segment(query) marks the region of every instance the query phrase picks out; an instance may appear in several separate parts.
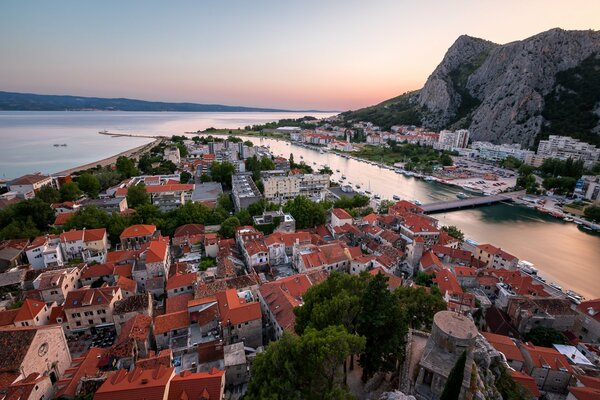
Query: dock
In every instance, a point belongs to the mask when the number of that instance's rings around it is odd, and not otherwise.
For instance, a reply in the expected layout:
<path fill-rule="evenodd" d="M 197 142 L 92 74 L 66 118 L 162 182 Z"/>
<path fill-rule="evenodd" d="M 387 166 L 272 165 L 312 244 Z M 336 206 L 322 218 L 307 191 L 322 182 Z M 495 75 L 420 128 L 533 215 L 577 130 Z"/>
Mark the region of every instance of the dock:
<path fill-rule="evenodd" d="M 421 206 L 425 213 L 433 213 L 449 211 L 459 209 L 490 205 L 502 202 L 512 202 L 517 198 L 525 195 L 525 191 L 517 191 L 488 196 L 483 196 L 471 197 L 463 199 L 448 201 L 444 201 L 426 204 Z"/>

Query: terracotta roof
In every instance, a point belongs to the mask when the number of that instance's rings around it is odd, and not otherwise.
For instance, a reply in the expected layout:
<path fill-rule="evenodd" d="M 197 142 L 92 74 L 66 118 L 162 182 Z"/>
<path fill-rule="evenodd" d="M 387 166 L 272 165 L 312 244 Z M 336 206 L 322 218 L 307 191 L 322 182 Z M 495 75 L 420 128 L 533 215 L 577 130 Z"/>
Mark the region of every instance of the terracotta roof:
<path fill-rule="evenodd" d="M 75 214 L 75 212 L 67 212 L 65 213 L 61 213 L 57 215 L 53 224 L 53 225 L 57 226 L 61 226 L 67 223 Z"/>
<path fill-rule="evenodd" d="M 219 400 L 222 398 L 225 384 L 225 372 L 214 368 L 207 372 L 192 373 L 191 371 L 185 371 L 174 377 L 171 381 L 169 388 L 168 400 L 189 400 L 196 399 Z"/>
<path fill-rule="evenodd" d="M 218 304 L 221 320 L 223 324 L 232 323 L 233 325 L 256 320 L 260 320 L 262 316 L 259 302 L 246 302 L 244 298 L 239 297 L 236 289 L 229 289 L 215 294 Z"/>
<path fill-rule="evenodd" d="M 453 269 L 454 273 L 457 278 L 464 277 L 476 277 L 477 275 L 477 270 L 474 268 L 462 266 L 454 266 Z"/>
<path fill-rule="evenodd" d="M 362 221 L 366 222 L 371 224 L 376 222 L 378 219 L 378 215 L 374 213 L 371 213 L 366 216 L 362 217 Z"/>
<path fill-rule="evenodd" d="M 93 305 L 99 305 L 101 304 L 108 305 L 116 294 L 116 292 L 121 290 L 117 287 L 103 287 L 101 288 L 85 288 L 73 290 L 68 293 L 64 305 L 65 310 L 85 307 Z"/>
<path fill-rule="evenodd" d="M 421 257 L 420 264 L 421 265 L 423 269 L 429 269 L 433 267 L 434 269 L 439 270 L 442 268 L 442 264 L 438 257 L 432 252 L 428 251 Z"/>
<path fill-rule="evenodd" d="M 64 373 L 62 378 L 55 384 L 57 392 L 53 395 L 57 398 L 64 397 L 74 398 L 76 395 L 76 390 L 82 377 L 91 377 L 99 375 L 99 363 L 107 350 L 100 348 L 90 348 L 84 355 L 73 359 L 70 366 Z"/>
<path fill-rule="evenodd" d="M 181 294 L 174 296 L 168 297 L 166 300 L 166 313 L 168 314 L 176 312 L 183 311 L 188 309 L 188 302 L 193 300 L 193 293 L 184 293 L 186 294 Z"/>
<path fill-rule="evenodd" d="M 81 274 L 81 279 L 94 278 L 113 275 L 114 271 L 114 264 L 110 263 L 106 263 L 102 264 L 97 264 L 84 268 Z"/>
<path fill-rule="evenodd" d="M 133 263 L 136 258 L 138 258 L 141 251 L 137 250 L 118 250 L 112 251 L 107 253 L 106 259 L 107 263 L 112 263 L 116 264 L 121 263 Z"/>
<path fill-rule="evenodd" d="M 136 293 L 137 291 L 137 283 L 136 281 L 126 277 L 122 276 L 120 276 L 117 280 L 115 284 L 115 286 L 119 287 L 122 291 L 126 291 L 132 293 Z"/>
<path fill-rule="evenodd" d="M 262 297 L 277 321 L 278 325 L 283 329 L 292 332 L 294 331 L 295 319 L 293 308 L 303 304 L 303 295 L 313 284 L 306 274 L 297 274 L 289 277 L 266 283 L 260 286 L 259 291 Z"/>
<path fill-rule="evenodd" d="M 194 271 L 189 273 L 179 274 L 172 275 L 168 280 L 166 284 L 166 290 L 172 290 L 176 288 L 186 287 L 189 286 L 193 286 L 197 281 L 197 275 Z"/>
<path fill-rule="evenodd" d="M 146 225 L 140 224 L 138 225 L 133 225 L 129 227 L 125 228 L 125 230 L 121 233 L 120 237 L 121 239 L 126 238 L 141 236 L 152 236 L 156 231 L 156 225 Z"/>
<path fill-rule="evenodd" d="M 507 360 L 511 360 L 524 362 L 523 356 L 514 341 L 510 337 L 502 335 L 492 333 L 488 332 L 480 332 L 490 344 L 498 351 L 502 353 L 506 356 Z"/>
<path fill-rule="evenodd" d="M 304 244 L 308 244 L 311 242 L 310 233 L 306 232 L 284 233 L 286 232 L 275 232 L 265 237 L 264 240 L 265 245 L 270 246 L 276 243 L 283 243 L 287 247 L 292 247 L 295 243 Z"/>
<path fill-rule="evenodd" d="M 164 400 L 166 387 L 174 372 L 174 367 L 166 367 L 161 365 L 157 368 L 152 370 L 145 370 L 137 368 L 130 372 L 123 369 L 119 370 L 106 380 L 94 395 L 94 400 L 128 400 L 133 399 L 156 400 Z"/>
<path fill-rule="evenodd" d="M 26 298 L 23 303 L 15 317 L 15 322 L 34 320 L 37 315 L 46 307 L 45 303 L 41 301 L 34 300 Z"/>
<path fill-rule="evenodd" d="M 175 231 L 173 237 L 176 238 L 186 236 L 193 236 L 200 235 L 205 233 L 205 229 L 204 225 L 200 224 L 186 224 L 178 227 Z"/>
<path fill-rule="evenodd" d="M 387 284 L 389 289 L 394 290 L 402 285 L 402 278 L 388 273 L 382 268 L 381 267 L 377 267 L 370 270 L 369 274 L 374 276 L 380 274 L 385 275 L 388 279 Z"/>
<path fill-rule="evenodd" d="M 440 290 L 443 295 L 447 293 L 461 293 L 463 292 L 461 287 L 455 276 L 454 276 L 450 270 L 443 268 L 440 271 L 436 272 L 433 282 L 436 283 Z"/>
<path fill-rule="evenodd" d="M 67 320 L 64 314 L 64 310 L 62 306 L 58 306 L 51 307 L 49 319 L 49 324 L 56 324 L 58 323 L 57 318 L 61 317 L 63 322 Z"/>
<path fill-rule="evenodd" d="M 9 182 L 9 186 L 12 185 L 31 185 L 45 180 L 51 177 L 39 174 L 28 174 L 23 176 L 22 176 L 13 180 Z"/>
<path fill-rule="evenodd" d="M 19 313 L 20 309 L 12 309 L 10 310 L 6 310 L 0 311 L 0 327 L 5 326 L 10 326 L 14 325 L 14 322 L 17 314 Z"/>
<path fill-rule="evenodd" d="M 448 256 L 453 259 L 458 259 L 463 260 L 467 262 L 471 260 L 472 254 L 470 251 L 460 249 L 456 249 L 438 244 L 433 246 L 431 250 L 437 255 L 440 256 Z"/>
<path fill-rule="evenodd" d="M 539 346 L 535 346 L 529 343 L 524 343 L 520 346 L 522 350 L 528 352 L 531 358 L 534 367 L 539 368 L 547 367 L 554 370 L 564 369 L 572 374 L 572 370 L 566 357 L 553 348 L 548 348 Z"/>
<path fill-rule="evenodd" d="M 541 394 L 537 385 L 534 378 L 521 372 L 512 370 L 511 369 L 510 374 L 513 380 L 528 390 L 529 394 L 534 397 L 539 398 Z"/>
<path fill-rule="evenodd" d="M 148 357 L 144 359 L 138 359 L 136 362 L 136 367 L 144 369 L 152 370 L 157 368 L 158 366 L 162 365 L 166 367 L 170 367 L 172 363 L 172 349 L 164 349 L 157 354 L 153 351 L 149 351 Z"/>
<path fill-rule="evenodd" d="M 168 245 L 168 239 L 164 238 L 157 238 L 149 242 L 146 254 L 146 263 L 152 263 L 163 262 L 167 259 Z"/>
<path fill-rule="evenodd" d="M 439 229 L 434 226 L 429 218 L 421 215 L 413 214 L 409 214 L 404 217 L 404 221 L 402 225 L 412 232 L 415 233 L 440 233 Z"/>
<path fill-rule="evenodd" d="M 148 294 L 139 294 L 122 299 L 115 302 L 113 310 L 113 315 L 118 315 L 125 314 L 131 312 L 145 312 L 149 307 L 149 298 Z"/>
<path fill-rule="evenodd" d="M 332 214 L 336 216 L 339 219 L 352 219 L 352 216 L 345 210 L 341 208 L 333 208 L 332 210 Z"/>
<path fill-rule="evenodd" d="M 600 322 L 600 298 L 598 299 L 590 300 L 581 302 L 581 304 L 577 305 L 577 310 L 586 315 L 594 319 L 595 320 Z"/>
<path fill-rule="evenodd" d="M 0 388 L 0 394 L 3 400 L 15 400 L 35 398 L 35 393 L 32 397 L 32 392 L 38 389 L 40 383 L 45 380 L 49 381 L 49 377 L 45 375 L 41 375 L 37 373 L 31 373 L 26 377 L 13 383 L 8 386 Z"/>
<path fill-rule="evenodd" d="M 104 239 L 106 235 L 106 229 L 104 228 L 100 228 L 98 229 L 85 229 L 84 232 L 84 240 L 85 242 L 94 241 L 99 241 Z"/>
<path fill-rule="evenodd" d="M 181 329 L 189 327 L 190 323 L 189 315 L 187 310 L 161 315 L 155 317 L 154 326 L 154 334 L 156 335 L 164 333 L 169 332 L 176 329 Z"/>
<path fill-rule="evenodd" d="M 20 373 L 21 365 L 36 335 L 38 330 L 52 330 L 58 334 L 62 331 L 62 327 L 58 326 L 19 327 L 19 328 L 7 326 L 0 328 L 0 373 Z"/>
<path fill-rule="evenodd" d="M 233 288 L 238 289 L 244 289 L 259 285 L 258 275 L 251 273 L 250 274 L 216 280 L 212 282 L 199 284 L 196 289 L 195 298 L 198 299 L 214 295 L 218 292 Z"/>
<path fill-rule="evenodd" d="M 129 278 L 132 278 L 132 275 L 133 265 L 129 264 L 125 264 L 121 265 L 116 265 L 114 266 L 113 275 L 117 276 Z"/>
<path fill-rule="evenodd" d="M 570 393 L 578 400 L 596 400 L 600 399 L 600 389 L 598 389 L 587 387 L 569 387 Z"/>
<path fill-rule="evenodd" d="M 268 250 L 263 241 L 261 240 L 247 240 L 243 243 L 243 247 L 244 247 L 246 252 L 251 256 L 261 253 L 261 252 L 266 253 Z"/>
<path fill-rule="evenodd" d="M 146 315 L 140 314 L 136 314 L 122 325 L 121 331 L 115 342 L 108 352 L 108 356 L 119 357 L 125 357 L 133 355 L 134 343 L 148 340 L 152 323 L 152 318 Z"/>

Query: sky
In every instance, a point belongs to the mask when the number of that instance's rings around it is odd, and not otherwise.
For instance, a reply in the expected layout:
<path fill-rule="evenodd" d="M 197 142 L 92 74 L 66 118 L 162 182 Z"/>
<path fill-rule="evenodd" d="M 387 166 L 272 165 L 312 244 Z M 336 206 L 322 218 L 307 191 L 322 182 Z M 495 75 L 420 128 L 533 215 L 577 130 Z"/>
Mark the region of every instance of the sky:
<path fill-rule="evenodd" d="M 600 0 L 502 0 L 422 0 L 418 1 L 390 0 L 207 0 L 177 1 L 129 0 L 1 0 L 0 5 L 0 90 L 46 94 L 69 94 L 83 96 L 139 98 L 149 100 L 270 107 L 301 110 L 312 109 L 343 111 L 377 103 L 410 90 L 419 89 L 458 36 L 465 34 L 501 43 L 519 40 L 555 27 L 566 29 L 600 29 Z"/>

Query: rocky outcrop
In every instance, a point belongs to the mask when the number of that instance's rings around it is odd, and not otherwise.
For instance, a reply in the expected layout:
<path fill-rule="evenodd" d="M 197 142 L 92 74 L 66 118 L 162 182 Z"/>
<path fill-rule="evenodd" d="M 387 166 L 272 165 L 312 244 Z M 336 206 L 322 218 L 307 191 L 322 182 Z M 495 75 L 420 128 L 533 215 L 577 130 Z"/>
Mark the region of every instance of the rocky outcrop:
<path fill-rule="evenodd" d="M 439 129 L 445 128 L 455 120 L 459 111 L 467 117 L 461 120 L 470 130 L 474 140 L 485 140 L 497 143 L 520 143 L 526 146 L 533 144 L 535 137 L 540 131 L 544 122 L 542 115 L 545 96 L 553 90 L 557 73 L 577 66 L 585 59 L 594 53 L 600 54 L 600 31 L 567 31 L 560 29 L 553 29 L 527 39 L 502 45 L 496 45 L 485 40 L 464 36 L 459 37 L 446 54 L 442 62 L 430 76 L 419 95 L 419 104 L 429 112 L 423 121 L 426 126 Z M 470 95 L 474 99 L 471 110 L 461 106 Z"/>

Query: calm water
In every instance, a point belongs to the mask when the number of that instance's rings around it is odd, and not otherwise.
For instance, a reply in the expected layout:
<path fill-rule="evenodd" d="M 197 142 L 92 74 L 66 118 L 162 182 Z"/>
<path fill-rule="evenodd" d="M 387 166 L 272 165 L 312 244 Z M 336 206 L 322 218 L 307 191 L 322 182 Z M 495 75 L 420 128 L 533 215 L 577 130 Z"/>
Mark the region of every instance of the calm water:
<path fill-rule="evenodd" d="M 142 145 L 153 140 L 145 138 L 113 137 L 97 134 L 102 130 L 137 134 L 156 135 L 170 135 L 212 127 L 235 128 L 287 118 L 298 118 L 306 113 L 188 113 L 106 112 L 22 112 L 0 111 L 0 179 L 7 179 L 33 172 L 51 173 L 103 159 L 128 149 Z M 329 114 L 310 113 L 318 118 Z M 68 147 L 54 147 L 53 144 L 68 144 Z"/>
<path fill-rule="evenodd" d="M 150 141 L 143 138 L 114 138 L 97 134 L 101 130 L 139 134 L 180 134 L 210 127 L 235 128 L 279 119 L 299 117 L 303 114 L 283 113 L 161 113 L 91 112 L 0 112 L 0 178 L 8 178 L 35 171 L 54 172 L 107 157 Z M 456 225 L 470 238 L 481 243 L 490 242 L 521 258 L 532 261 L 549 282 L 558 282 L 564 289 L 569 288 L 579 292 L 588 298 L 600 298 L 600 237 L 580 231 L 574 224 L 568 224 L 527 208 L 500 204 L 493 206 L 434 215 L 444 224 Z M 303 160 L 315 168 L 327 163 L 334 172 L 333 179 L 339 180 L 343 173 L 350 182 L 390 200 L 394 194 L 409 200 L 417 199 L 425 203 L 456 198 L 457 189 L 404 176 L 375 166 L 326 153 L 322 153 L 273 139 L 259 138 L 248 138 L 257 144 L 268 145 L 274 154 L 288 157 L 293 152 L 296 162 Z M 68 147 L 53 148 L 53 143 L 68 143 Z"/>

